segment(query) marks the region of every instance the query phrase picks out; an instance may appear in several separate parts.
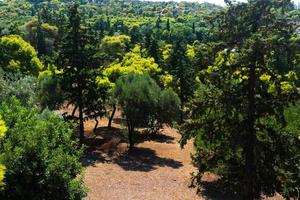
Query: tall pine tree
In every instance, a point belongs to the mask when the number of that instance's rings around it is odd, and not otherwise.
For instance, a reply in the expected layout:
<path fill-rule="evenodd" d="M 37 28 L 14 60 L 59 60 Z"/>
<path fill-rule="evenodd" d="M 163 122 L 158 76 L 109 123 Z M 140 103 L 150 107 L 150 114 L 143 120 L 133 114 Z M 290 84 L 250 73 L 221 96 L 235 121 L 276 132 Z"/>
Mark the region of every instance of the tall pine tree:
<path fill-rule="evenodd" d="M 216 20 L 220 38 L 224 41 L 225 49 L 219 52 L 214 64 L 206 69 L 201 71 L 202 83 L 199 89 L 190 105 L 190 120 L 181 126 L 182 136 L 181 144 L 184 145 L 188 139 L 195 138 L 196 153 L 193 157 L 194 164 L 198 167 L 199 173 L 195 180 L 200 184 L 202 174 L 206 171 L 217 173 L 224 188 L 231 192 L 239 195 L 239 199 L 251 200 L 260 198 L 261 193 L 272 196 L 278 191 L 287 198 L 296 195 L 297 184 L 299 186 L 300 146 L 299 133 L 292 132 L 286 128 L 287 123 L 285 109 L 298 100 L 299 94 L 296 83 L 297 77 L 294 71 L 294 65 L 297 61 L 293 41 L 299 41 L 295 32 L 296 25 L 289 18 L 291 5 L 290 1 L 252 0 L 247 3 L 234 3 L 227 0 L 228 8 L 220 13 Z M 290 60 L 294 62 L 283 62 Z"/>

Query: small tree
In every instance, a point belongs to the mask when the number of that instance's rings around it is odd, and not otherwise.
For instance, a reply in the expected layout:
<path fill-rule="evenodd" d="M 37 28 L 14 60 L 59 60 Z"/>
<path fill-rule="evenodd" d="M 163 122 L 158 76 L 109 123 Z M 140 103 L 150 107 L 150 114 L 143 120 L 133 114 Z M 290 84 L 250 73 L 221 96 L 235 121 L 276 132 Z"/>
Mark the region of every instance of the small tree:
<path fill-rule="evenodd" d="M 115 101 L 111 96 L 111 92 L 113 89 L 117 80 L 122 76 L 132 73 L 142 74 L 147 73 L 153 77 L 157 76 L 162 71 L 155 62 L 153 58 L 149 57 L 143 58 L 140 53 L 140 47 L 136 46 L 131 52 L 125 54 L 122 60 L 118 62 L 113 63 L 106 67 L 102 72 L 102 76 L 98 76 L 97 79 L 98 84 L 98 88 L 111 88 L 107 93 L 109 100 L 108 104 L 112 107 L 112 112 L 109 119 L 108 127 L 111 127 L 112 122 L 116 109 Z"/>
<path fill-rule="evenodd" d="M 50 66 L 50 68 L 40 73 L 38 80 L 38 90 L 37 94 L 39 103 L 42 109 L 48 108 L 48 109 L 52 110 L 59 109 L 59 107 L 63 104 L 64 96 L 64 95 L 61 88 L 60 83 L 59 75 L 61 72 L 57 70 L 55 66 Z"/>
<path fill-rule="evenodd" d="M 117 81 L 115 90 L 114 95 L 123 110 L 123 114 L 125 115 L 128 129 L 129 148 L 132 149 L 134 144 L 133 135 L 136 127 L 149 127 L 151 120 L 157 120 L 161 122 L 171 122 L 174 117 L 175 113 L 179 110 L 179 100 L 177 96 L 173 91 L 169 90 L 162 92 L 158 85 L 151 79 L 149 75 L 139 75 L 131 73 L 127 76 L 122 77 Z M 164 111 L 170 114 L 167 117 L 166 113 L 162 114 L 160 113 Z"/>

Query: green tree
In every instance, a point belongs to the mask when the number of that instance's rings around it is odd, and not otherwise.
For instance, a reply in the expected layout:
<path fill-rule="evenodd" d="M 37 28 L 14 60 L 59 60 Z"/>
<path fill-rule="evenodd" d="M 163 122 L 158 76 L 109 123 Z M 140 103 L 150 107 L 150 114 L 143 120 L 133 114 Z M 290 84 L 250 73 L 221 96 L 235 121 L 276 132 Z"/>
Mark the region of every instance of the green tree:
<path fill-rule="evenodd" d="M 162 71 L 155 62 L 153 58 L 149 57 L 145 58 L 141 56 L 140 51 L 140 47 L 138 46 L 130 52 L 126 54 L 120 62 L 113 63 L 106 68 L 102 72 L 102 76 L 97 77 L 98 87 L 101 88 L 107 88 L 108 90 L 107 96 L 110 100 L 109 103 L 112 108 L 112 112 L 109 119 L 108 126 L 110 128 L 116 109 L 115 101 L 108 96 L 112 96 L 110 92 L 115 86 L 116 81 L 121 77 L 127 75 L 131 73 L 142 74 L 146 73 L 150 74 L 153 78 L 157 78 L 160 72 Z"/>
<path fill-rule="evenodd" d="M 34 18 L 30 21 L 25 24 L 25 39 L 30 42 L 30 43 L 37 51 L 40 57 L 47 55 L 49 56 L 53 54 L 55 50 L 55 42 L 57 41 L 58 33 L 58 27 L 52 25 L 48 23 L 43 22 L 41 18 L 42 18 L 40 13 L 38 17 L 39 18 Z"/>
<path fill-rule="evenodd" d="M 195 180 L 200 183 L 201 173 L 208 171 L 217 173 L 226 189 L 234 194 L 238 194 L 243 199 L 258 199 L 261 194 L 272 195 L 277 191 L 286 197 L 296 196 L 297 178 L 299 174 L 299 132 L 295 133 L 286 128 L 287 122 L 283 111 L 298 99 L 299 93 L 295 84 L 297 77 L 292 70 L 294 65 L 289 62 L 280 62 L 284 60 L 288 61 L 296 59 L 290 47 L 291 41 L 295 34 L 295 27 L 287 15 L 290 7 L 290 1 L 264 1 L 254 0 L 247 3 L 235 3 L 227 1 L 229 7 L 218 16 L 218 24 L 219 38 L 224 41 L 226 49 L 218 53 L 213 65 L 202 71 L 202 84 L 190 106 L 190 119 L 181 126 L 182 136 L 181 145 L 185 144 L 188 139 L 195 138 L 196 152 L 193 157 L 194 164 L 198 167 L 199 173 Z M 281 57 L 277 58 L 280 51 Z"/>
<path fill-rule="evenodd" d="M 162 91 L 152 78 L 147 74 L 139 75 L 132 73 L 127 76 L 123 76 L 117 81 L 115 90 L 114 91 L 114 96 L 121 107 L 127 123 L 128 131 L 129 146 L 129 150 L 131 150 L 134 144 L 134 140 L 133 135 L 137 127 L 145 127 L 156 128 L 152 126 L 157 124 L 153 123 L 155 121 L 159 123 L 169 122 L 176 119 L 176 115 L 179 108 L 179 98 L 174 92 L 170 90 Z"/>
<path fill-rule="evenodd" d="M 148 50 L 149 56 L 154 58 L 155 62 L 159 64 L 160 64 L 161 60 L 161 54 L 158 43 L 158 39 L 156 38 L 152 35 L 150 38 L 149 45 L 147 48 Z"/>
<path fill-rule="evenodd" d="M 42 109 L 46 109 L 47 108 L 51 110 L 59 109 L 61 105 L 62 105 L 65 98 L 64 92 L 62 91 L 61 84 L 60 76 L 62 72 L 62 71 L 57 70 L 57 69 L 54 65 L 50 65 L 47 70 L 44 71 L 40 73 L 38 79 L 37 83 L 38 87 L 36 92 L 35 93 L 36 97 L 37 95 L 38 102 Z"/>
<path fill-rule="evenodd" d="M 161 21 L 162 23 L 160 16 L 159 16 L 156 21 L 156 27 L 157 29 L 161 29 Z"/>
<path fill-rule="evenodd" d="M 30 44 L 23 40 L 20 36 L 14 35 L 10 35 L 8 36 L 4 36 L 0 37 L 0 67 L 7 72 L 20 72 L 26 75 L 33 75 L 37 76 L 38 74 L 43 68 L 44 67 L 42 63 L 37 56 L 37 52 L 36 51 Z"/>
<path fill-rule="evenodd" d="M 97 103 L 90 103 L 95 101 L 95 99 L 100 99 L 95 87 L 96 85 L 95 83 L 98 73 L 93 59 L 96 52 L 96 49 L 90 44 L 94 42 L 93 37 L 95 35 L 88 34 L 86 29 L 83 27 L 81 27 L 81 15 L 78 9 L 78 4 L 74 4 L 70 7 L 69 18 L 69 22 L 66 29 L 67 33 L 64 39 L 61 49 L 60 58 L 62 58 L 62 61 L 60 65 L 60 69 L 62 70 L 61 77 L 61 87 L 65 94 L 67 100 L 70 104 L 74 104 L 76 109 L 78 109 L 79 113 L 78 120 L 79 118 L 79 131 L 81 143 L 84 138 L 84 113 L 86 109 L 89 114 L 91 109 L 90 106 L 93 105 L 97 105 Z M 84 97 L 87 95 L 94 98 L 92 99 L 88 99 Z M 97 111 L 98 114 L 103 113 Z M 90 95 L 93 90 L 93 95 Z M 98 105 L 95 110 L 99 108 Z M 99 104 L 102 102 L 98 102 Z"/>
<path fill-rule="evenodd" d="M 184 106 L 188 99 L 193 95 L 195 80 L 195 73 L 193 68 L 192 67 L 191 62 L 187 55 L 187 50 L 186 45 L 184 42 L 176 41 L 170 54 L 169 61 L 169 65 L 166 70 L 175 78 L 178 83 L 176 84 L 177 88 L 174 88 L 177 93 L 178 93 L 181 103 L 181 109 L 182 111 L 180 115 L 181 123 L 184 120 L 183 115 Z"/>
<path fill-rule="evenodd" d="M 82 149 L 78 149 L 77 141 L 72 140 L 72 136 L 73 132 L 71 127 L 51 112 L 46 110 L 40 114 L 38 109 L 30 105 L 22 106 L 18 100 L 11 98 L 1 104 L 0 108 L 0 112 L 8 127 L 5 138 L 0 145 L 0 162 L 6 166 L 5 180 L 5 186 L 4 190 L 0 192 L 1 199 L 63 199 L 67 200 L 74 199 L 82 199 L 86 194 L 81 175 L 83 169 L 79 160 L 83 153 Z"/>
<path fill-rule="evenodd" d="M 107 65 L 116 60 L 117 59 L 121 60 L 126 53 L 127 52 L 129 51 L 130 47 L 129 48 L 130 41 L 130 37 L 126 35 L 121 35 L 117 36 L 105 36 L 102 40 L 100 45 L 100 49 L 97 56 L 100 57 L 101 61 L 102 61 L 102 65 Z"/>
<path fill-rule="evenodd" d="M 170 31 L 170 19 L 168 17 L 166 25 L 166 30 L 169 31 Z"/>

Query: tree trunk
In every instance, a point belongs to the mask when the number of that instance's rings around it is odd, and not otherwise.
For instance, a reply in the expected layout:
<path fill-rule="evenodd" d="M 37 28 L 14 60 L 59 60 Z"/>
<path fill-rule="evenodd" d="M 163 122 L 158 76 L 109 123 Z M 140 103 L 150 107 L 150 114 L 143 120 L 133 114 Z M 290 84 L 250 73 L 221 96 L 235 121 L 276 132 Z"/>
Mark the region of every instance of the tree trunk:
<path fill-rule="evenodd" d="M 84 125 L 83 114 L 83 110 L 82 105 L 79 105 L 79 128 L 80 138 L 80 142 L 83 143 L 84 139 Z"/>
<path fill-rule="evenodd" d="M 129 122 L 131 121 L 127 119 L 128 134 L 129 149 L 129 153 L 131 151 L 134 145 L 134 144 L 133 140 L 132 135 L 134 131 L 134 129 L 131 122 Z"/>
<path fill-rule="evenodd" d="M 183 111 L 184 106 L 183 102 L 181 102 L 180 109 L 180 123 L 182 124 L 184 122 Z"/>
<path fill-rule="evenodd" d="M 75 115 L 75 113 L 78 107 L 76 106 L 75 106 L 72 112 L 72 117 L 76 116 Z"/>
<path fill-rule="evenodd" d="M 99 123 L 99 121 L 96 117 L 95 119 L 96 123 L 94 128 L 93 131 L 95 133 Z"/>
<path fill-rule="evenodd" d="M 255 156 L 254 149 L 256 140 L 255 125 L 255 68 L 253 65 L 250 69 L 249 79 L 248 86 L 248 94 L 247 123 L 247 128 L 245 146 L 245 180 L 245 193 L 243 199 L 248 200 L 252 200 L 256 198 L 259 192 L 260 191 L 256 191 L 255 187 L 256 173 Z"/>
<path fill-rule="evenodd" d="M 181 100 L 180 105 L 180 123 L 181 125 L 184 121 L 183 111 L 184 107 L 184 91 L 183 93 L 184 85 L 184 77 L 182 77 L 180 79 L 180 102 Z M 180 67 L 181 75 L 182 76 L 183 76 L 183 71 L 182 67 Z"/>
<path fill-rule="evenodd" d="M 116 105 L 113 105 L 113 109 L 110 117 L 109 120 L 108 124 L 108 128 L 111 128 L 112 124 L 112 121 L 114 117 L 116 110 Z"/>
<path fill-rule="evenodd" d="M 78 80 L 78 97 L 77 97 L 79 113 L 79 128 L 80 140 L 81 144 L 83 143 L 84 139 L 84 126 L 83 111 L 83 107 L 82 92 L 83 92 L 82 89 L 82 83 L 80 77 Z"/>
<path fill-rule="evenodd" d="M 134 129 L 132 128 L 130 128 L 128 133 L 129 145 L 129 150 L 130 152 L 133 148 L 134 144 L 133 140 L 132 135 L 134 131 Z"/>

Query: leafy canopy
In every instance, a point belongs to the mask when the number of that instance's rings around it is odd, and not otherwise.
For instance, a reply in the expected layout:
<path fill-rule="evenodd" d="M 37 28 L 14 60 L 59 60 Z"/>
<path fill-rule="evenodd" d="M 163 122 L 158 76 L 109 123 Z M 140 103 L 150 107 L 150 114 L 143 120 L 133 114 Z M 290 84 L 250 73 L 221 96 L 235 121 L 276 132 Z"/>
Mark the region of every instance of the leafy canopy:
<path fill-rule="evenodd" d="M 138 74 L 131 73 L 126 76 L 123 76 L 118 79 L 114 92 L 114 98 L 116 98 L 118 103 L 121 107 L 124 115 L 126 118 L 127 123 L 130 148 L 133 147 L 134 142 L 132 138 L 132 134 L 134 133 L 134 129 L 138 127 L 142 127 L 151 128 L 154 132 L 161 127 L 162 123 L 171 123 L 176 120 L 179 112 L 179 107 L 180 101 L 177 95 L 170 89 L 162 91 L 153 79 L 147 74 L 140 75 Z"/>
<path fill-rule="evenodd" d="M 51 112 L 46 110 L 40 114 L 35 107 L 27 105 L 26 107 L 21 105 L 19 101 L 14 98 L 7 101 L 2 103 L 0 107 L 0 112 L 8 127 L 5 138 L 0 145 L 0 161 L 6 166 L 5 183 L 5 189 L 0 193 L 0 197 L 7 199 L 69 199 L 82 199 L 85 195 L 85 191 L 81 177 L 82 167 L 79 160 L 82 154 L 82 150 L 78 149 L 77 142 L 72 139 L 72 128 L 64 122 L 57 116 Z"/>
<path fill-rule="evenodd" d="M 37 56 L 37 52 L 35 50 L 30 44 L 23 40 L 20 36 L 16 35 L 10 35 L 6 36 L 2 36 L 0 39 L 0 67 L 4 69 L 5 71 L 10 72 L 20 72 L 27 75 L 33 75 L 37 76 L 39 71 L 40 71 L 44 68 L 42 63 Z"/>
<path fill-rule="evenodd" d="M 195 139 L 196 152 L 193 157 L 193 161 L 199 172 L 194 180 L 200 185 L 202 173 L 210 171 L 220 175 L 220 180 L 226 190 L 244 199 L 254 199 L 259 198 L 261 194 L 273 196 L 276 191 L 287 197 L 297 196 L 297 189 L 299 182 L 299 132 L 293 133 L 288 124 L 284 111 L 291 105 L 296 103 L 299 97 L 299 91 L 297 83 L 297 76 L 293 69 L 296 49 L 292 41 L 295 36 L 295 27 L 293 22 L 288 16 L 290 2 L 264 1 L 257 0 L 246 3 L 234 3 L 228 1 L 229 7 L 219 15 L 215 25 L 218 29 L 219 36 L 223 41 L 226 49 L 220 51 L 214 60 L 213 64 L 200 72 L 200 86 L 189 106 L 190 110 L 189 114 L 191 119 L 181 126 L 182 135 L 181 144 L 184 145 L 190 137 Z"/>

